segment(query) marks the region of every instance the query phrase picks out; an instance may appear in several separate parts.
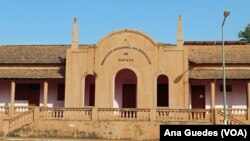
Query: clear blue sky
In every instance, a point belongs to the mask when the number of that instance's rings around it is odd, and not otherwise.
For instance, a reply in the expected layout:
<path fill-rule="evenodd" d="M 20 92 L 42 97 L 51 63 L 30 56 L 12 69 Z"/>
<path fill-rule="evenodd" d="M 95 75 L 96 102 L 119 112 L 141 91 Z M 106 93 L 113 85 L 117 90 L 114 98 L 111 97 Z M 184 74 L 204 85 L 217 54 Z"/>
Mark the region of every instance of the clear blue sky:
<path fill-rule="evenodd" d="M 73 17 L 77 17 L 79 22 L 79 42 L 88 44 L 97 42 L 105 35 L 115 30 L 126 28 L 130 28 L 140 30 L 148 35 L 158 42 L 172 43 L 175 44 L 177 35 L 177 23 L 178 15 L 182 15 L 183 23 L 183 36 L 185 41 L 221 40 L 221 26 L 223 19 L 223 10 L 228 9 L 232 12 L 227 19 L 224 28 L 224 35 L 225 40 L 238 40 L 238 32 L 242 30 L 250 21 L 250 16 L 249 12 L 250 0 L 0 0 L 0 45 L 7 44 L 70 44 L 71 42 Z"/>

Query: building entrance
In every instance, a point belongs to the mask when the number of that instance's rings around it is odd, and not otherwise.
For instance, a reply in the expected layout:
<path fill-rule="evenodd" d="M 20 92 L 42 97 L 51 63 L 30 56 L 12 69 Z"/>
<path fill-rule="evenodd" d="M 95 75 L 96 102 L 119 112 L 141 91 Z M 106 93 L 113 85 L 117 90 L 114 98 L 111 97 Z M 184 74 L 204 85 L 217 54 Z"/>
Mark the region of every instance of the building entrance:
<path fill-rule="evenodd" d="M 117 108 L 136 108 L 137 102 L 137 79 L 136 75 L 132 70 L 128 69 L 122 69 L 116 74 L 115 81 L 115 89 L 114 100 L 115 104 L 114 107 Z"/>
<path fill-rule="evenodd" d="M 15 100 L 26 100 L 28 101 L 28 105 L 31 106 L 39 106 L 40 92 L 40 84 L 18 84 L 16 85 Z"/>
<path fill-rule="evenodd" d="M 136 108 L 136 84 L 123 84 L 122 89 L 122 107 L 125 108 Z"/>

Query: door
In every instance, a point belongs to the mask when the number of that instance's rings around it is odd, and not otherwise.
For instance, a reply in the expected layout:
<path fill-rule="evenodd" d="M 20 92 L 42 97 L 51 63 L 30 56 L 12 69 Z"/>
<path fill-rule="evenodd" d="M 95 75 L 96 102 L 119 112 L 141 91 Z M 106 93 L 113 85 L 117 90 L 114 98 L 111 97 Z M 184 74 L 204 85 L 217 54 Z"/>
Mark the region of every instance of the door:
<path fill-rule="evenodd" d="M 203 85 L 192 85 L 191 88 L 191 103 L 192 109 L 205 109 L 205 86 Z"/>
<path fill-rule="evenodd" d="M 125 108 L 136 108 L 136 84 L 123 84 L 122 87 L 122 107 Z"/>
<path fill-rule="evenodd" d="M 28 101 L 28 105 L 31 106 L 39 106 L 40 92 L 40 84 L 16 84 L 15 99 L 16 100 L 26 100 Z"/>
<path fill-rule="evenodd" d="M 29 106 L 39 106 L 39 100 L 40 96 L 39 98 L 40 94 L 40 85 L 38 84 L 30 84 L 29 87 L 28 98 Z"/>

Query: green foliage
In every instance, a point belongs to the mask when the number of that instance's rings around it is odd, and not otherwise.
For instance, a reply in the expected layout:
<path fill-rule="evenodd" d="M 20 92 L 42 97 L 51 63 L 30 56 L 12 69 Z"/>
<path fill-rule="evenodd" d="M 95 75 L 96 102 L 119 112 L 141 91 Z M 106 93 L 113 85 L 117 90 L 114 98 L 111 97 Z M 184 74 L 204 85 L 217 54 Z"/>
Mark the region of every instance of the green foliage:
<path fill-rule="evenodd" d="M 244 31 L 240 31 L 238 34 L 238 38 L 239 37 L 241 41 L 246 41 L 250 42 L 250 24 L 249 24 L 245 27 Z"/>

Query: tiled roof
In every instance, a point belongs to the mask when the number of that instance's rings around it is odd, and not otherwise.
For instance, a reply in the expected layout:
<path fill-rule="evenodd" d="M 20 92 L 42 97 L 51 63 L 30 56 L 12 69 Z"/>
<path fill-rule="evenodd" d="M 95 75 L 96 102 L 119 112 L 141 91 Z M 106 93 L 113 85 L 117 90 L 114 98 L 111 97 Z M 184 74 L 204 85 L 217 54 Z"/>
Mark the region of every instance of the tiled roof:
<path fill-rule="evenodd" d="M 64 65 L 66 57 L 66 51 L 71 45 L 0 45 L 0 64 L 37 64 L 62 64 Z M 185 43 L 184 47 L 188 48 L 188 52 L 189 62 L 195 64 L 214 64 L 221 63 L 221 45 L 216 44 L 196 43 Z M 0 70 L 0 78 L 65 78 L 65 70 L 53 70 L 39 69 L 41 70 L 33 69 L 9 69 L 8 71 L 4 70 Z M 250 44 L 235 44 L 231 43 L 225 46 L 226 62 L 233 64 L 250 64 Z M 220 70 L 190 70 L 189 74 L 189 78 L 194 79 L 218 79 L 222 78 L 222 74 Z M 250 70 L 227 70 L 226 73 L 228 79 L 243 79 L 250 78 Z M 88 47 L 92 47 L 95 45 L 78 45 L 82 48 Z"/>
<path fill-rule="evenodd" d="M 66 56 L 66 51 L 71 45 L 2 45 L 0 48 L 0 63 L 8 64 L 9 63 L 23 63 L 32 64 L 36 63 L 51 64 L 60 64 L 65 62 Z M 221 45 L 197 45 L 193 43 L 189 45 L 183 45 L 188 48 L 189 62 L 197 64 L 204 63 L 221 63 Z M 241 45 L 238 44 L 234 45 L 225 45 L 225 51 L 226 63 L 250 63 L 250 44 L 245 44 Z M 80 48 L 94 46 L 92 45 L 80 45 Z"/>
<path fill-rule="evenodd" d="M 207 70 L 203 69 L 201 69 L 203 70 L 190 70 L 189 73 L 189 78 L 192 79 L 221 79 L 223 78 L 222 74 L 222 70 L 216 70 L 208 69 L 210 70 L 206 69 Z M 224 71 L 226 72 L 226 79 L 246 79 L 250 78 L 250 70 L 245 70 L 235 69 L 233 70 L 228 70 Z"/>
<path fill-rule="evenodd" d="M 0 63 L 9 64 L 17 63 L 32 64 L 58 64 L 65 63 L 66 56 L 66 52 L 67 48 L 70 48 L 70 45 L 0 45 Z M 80 49 L 81 48 L 88 46 L 94 46 L 92 45 L 79 45 Z"/>
<path fill-rule="evenodd" d="M 63 59 L 67 58 L 66 57 L 66 49 L 71 46 L 69 45 L 9 45 L 11 46 L 8 45 L 4 46 L 0 46 L 0 63 L 26 63 L 30 64 L 35 63 L 62 63 Z"/>
<path fill-rule="evenodd" d="M 0 77 L 1 79 L 14 78 L 31 78 L 36 79 L 53 78 L 64 78 L 65 74 L 65 69 L 52 69 L 54 70 L 48 69 L 7 69 L 9 70 L 4 69 L 0 69 Z"/>
<path fill-rule="evenodd" d="M 220 45 L 185 45 L 187 46 L 184 46 L 188 48 L 189 62 L 197 64 L 200 64 L 205 63 L 203 64 L 210 63 L 221 63 L 222 61 L 222 46 Z M 238 63 L 236 64 L 243 63 L 250 63 L 250 45 L 248 44 L 244 45 L 230 45 L 224 46 L 225 48 L 225 59 L 226 63 L 233 63 L 231 64 Z"/>

